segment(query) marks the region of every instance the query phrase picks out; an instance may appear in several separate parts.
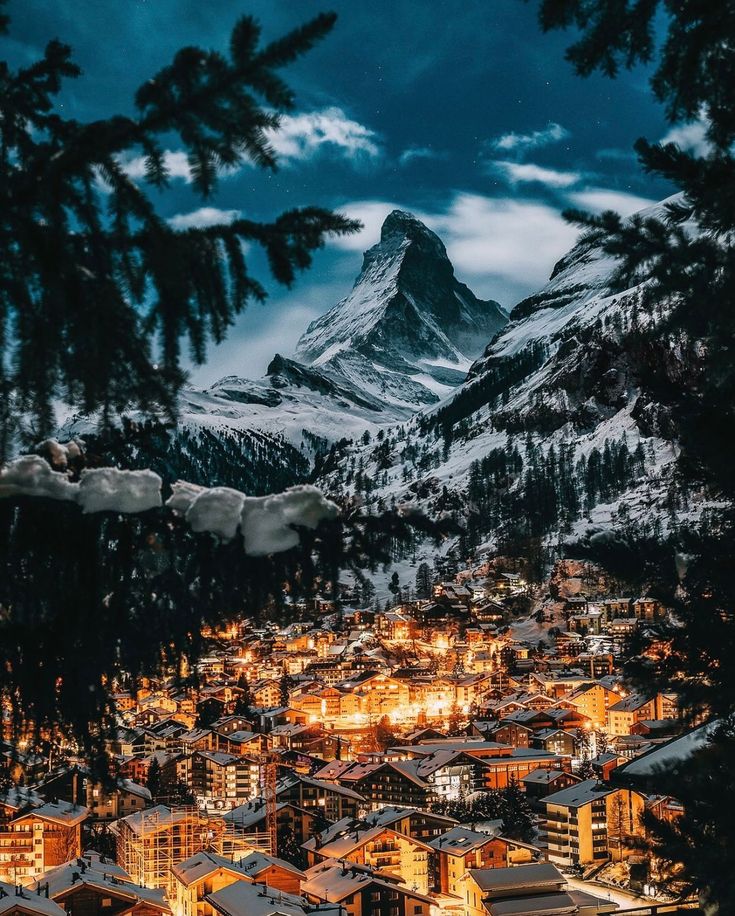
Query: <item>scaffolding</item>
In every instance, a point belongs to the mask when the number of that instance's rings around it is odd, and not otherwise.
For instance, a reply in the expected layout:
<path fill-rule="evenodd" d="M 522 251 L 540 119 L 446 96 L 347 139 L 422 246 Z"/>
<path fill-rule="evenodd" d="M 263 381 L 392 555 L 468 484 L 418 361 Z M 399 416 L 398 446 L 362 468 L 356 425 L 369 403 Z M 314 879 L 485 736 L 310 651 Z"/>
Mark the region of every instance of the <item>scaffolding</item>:
<path fill-rule="evenodd" d="M 134 882 L 147 887 L 164 890 L 169 900 L 175 899 L 176 893 L 173 868 L 202 850 L 210 851 L 234 862 L 263 846 L 252 842 L 254 838 L 240 832 L 220 816 L 203 814 L 196 806 L 159 806 L 122 819 L 117 823 L 117 864 L 126 870 Z"/>

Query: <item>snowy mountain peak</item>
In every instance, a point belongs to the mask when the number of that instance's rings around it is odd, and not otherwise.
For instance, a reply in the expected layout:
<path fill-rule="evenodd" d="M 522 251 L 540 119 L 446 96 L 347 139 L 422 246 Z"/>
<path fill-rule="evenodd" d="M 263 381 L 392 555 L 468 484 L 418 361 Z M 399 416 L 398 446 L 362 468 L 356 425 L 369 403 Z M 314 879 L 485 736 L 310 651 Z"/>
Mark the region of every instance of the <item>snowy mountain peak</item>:
<path fill-rule="evenodd" d="M 461 382 L 472 359 L 478 356 L 489 339 L 507 323 L 507 316 L 497 302 L 479 300 L 467 286 L 457 280 L 445 248 L 439 237 L 415 216 L 404 211 L 393 210 L 383 222 L 380 241 L 365 253 L 361 272 L 348 296 L 325 314 L 311 323 L 297 345 L 295 358 L 304 363 L 347 374 L 356 382 L 355 373 L 374 372 L 399 374 L 412 383 L 404 398 L 393 389 L 389 394 L 408 404 L 419 405 L 435 401 Z"/>
<path fill-rule="evenodd" d="M 156 456 L 169 479 L 183 476 L 195 482 L 248 488 L 252 492 L 278 488 L 287 474 L 293 475 L 290 483 L 303 481 L 311 463 L 332 444 L 410 420 L 420 409 L 433 407 L 464 381 L 470 366 L 486 344 L 509 320 L 496 301 L 482 301 L 457 279 L 442 241 L 413 214 L 395 209 L 384 221 L 379 242 L 365 253 L 360 274 L 348 296 L 306 328 L 293 358 L 276 353 L 260 380 L 228 375 L 203 390 L 190 385 L 181 393 L 177 428 L 159 437 L 166 454 Z"/>
<path fill-rule="evenodd" d="M 448 260 L 444 245 L 439 237 L 414 215 L 406 211 L 395 209 L 387 216 L 382 226 L 380 243 L 367 252 L 366 257 L 372 252 L 381 253 L 391 242 L 396 241 L 400 244 L 404 239 L 421 246 L 435 257 Z"/>

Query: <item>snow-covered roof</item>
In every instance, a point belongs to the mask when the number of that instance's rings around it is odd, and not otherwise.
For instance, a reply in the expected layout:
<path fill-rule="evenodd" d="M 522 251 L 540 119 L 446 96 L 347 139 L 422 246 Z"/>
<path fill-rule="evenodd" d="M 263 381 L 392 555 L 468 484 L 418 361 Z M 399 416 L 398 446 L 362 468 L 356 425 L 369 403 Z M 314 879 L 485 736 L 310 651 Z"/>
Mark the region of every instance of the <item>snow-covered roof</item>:
<path fill-rule="evenodd" d="M 700 726 L 681 736 L 674 738 L 667 742 L 656 747 L 618 768 L 617 773 L 623 777 L 641 778 L 654 775 L 659 771 L 683 762 L 694 753 L 707 745 L 709 737 L 717 726 L 717 722 L 711 722 Z"/>

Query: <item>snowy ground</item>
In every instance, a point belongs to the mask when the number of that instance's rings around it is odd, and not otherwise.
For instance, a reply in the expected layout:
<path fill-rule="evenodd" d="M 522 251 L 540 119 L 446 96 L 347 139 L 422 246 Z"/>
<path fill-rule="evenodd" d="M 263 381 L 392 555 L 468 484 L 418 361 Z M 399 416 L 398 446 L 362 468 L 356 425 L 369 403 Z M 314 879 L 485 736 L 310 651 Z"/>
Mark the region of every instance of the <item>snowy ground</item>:
<path fill-rule="evenodd" d="M 567 883 L 570 887 L 617 903 L 621 909 L 628 909 L 650 905 L 654 902 L 651 898 L 641 897 L 618 888 L 611 888 L 592 882 L 587 882 L 580 879 L 565 876 Z"/>

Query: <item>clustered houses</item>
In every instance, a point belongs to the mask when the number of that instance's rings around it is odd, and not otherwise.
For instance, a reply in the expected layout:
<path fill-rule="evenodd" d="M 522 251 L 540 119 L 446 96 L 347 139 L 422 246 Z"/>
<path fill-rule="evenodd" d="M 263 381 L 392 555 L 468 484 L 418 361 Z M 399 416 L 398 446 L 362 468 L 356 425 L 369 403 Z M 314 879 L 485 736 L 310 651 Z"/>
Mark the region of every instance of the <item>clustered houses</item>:
<path fill-rule="evenodd" d="M 161 677 L 116 692 L 118 730 L 108 746 L 113 768 L 105 780 L 62 749 L 53 765 L 12 753 L 15 778 L 32 788 L 8 790 L 0 799 L 0 879 L 12 883 L 13 908 L 3 904 L 4 885 L 0 884 L 0 909 L 50 916 L 89 916 L 90 909 L 181 916 L 238 916 L 321 913 L 343 916 L 521 916 L 543 912 L 577 916 L 611 911 L 606 900 L 568 886 L 558 869 L 624 868 L 644 837 L 642 814 L 647 808 L 675 818 L 682 812 L 675 799 L 659 797 L 650 783 L 637 784 L 635 768 L 682 733 L 676 696 L 632 694 L 619 675 L 625 639 L 663 613 L 655 601 L 569 591 L 572 597 L 548 599 L 526 623 L 514 623 L 513 603 L 531 596 L 520 569 L 487 566 L 435 584 L 428 598 L 387 607 L 340 609 L 323 600 L 299 608 L 290 626 L 237 624 L 205 635 L 209 652 L 199 663 L 195 687 Z M 487 815 L 488 800 L 496 799 L 498 817 Z M 278 838 L 271 846 L 272 811 Z M 512 813 L 526 818 L 523 832 Z"/>

